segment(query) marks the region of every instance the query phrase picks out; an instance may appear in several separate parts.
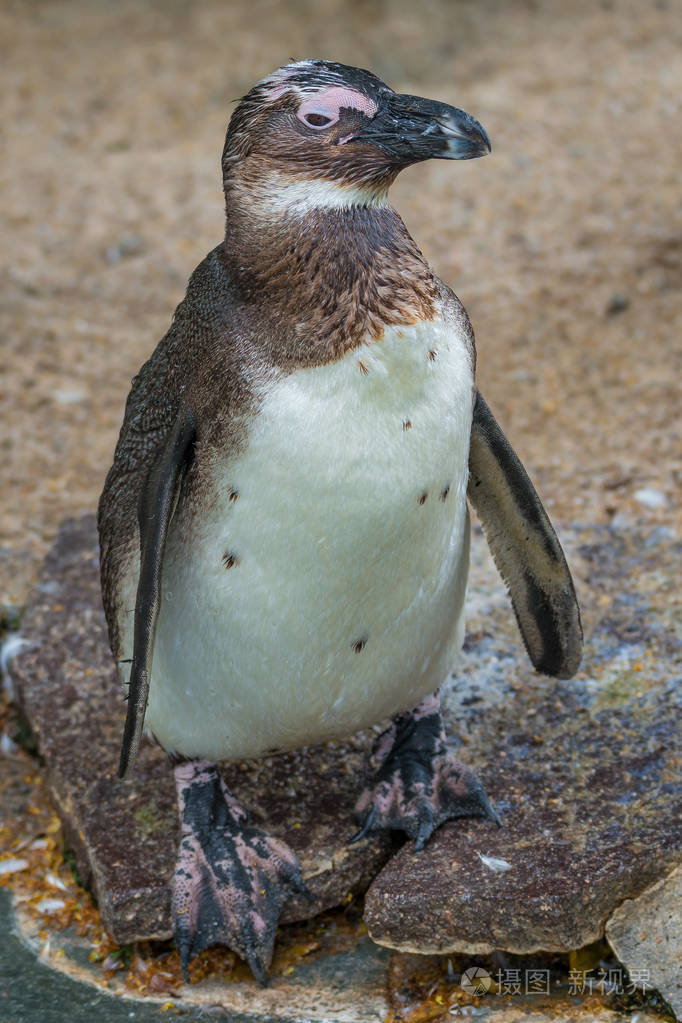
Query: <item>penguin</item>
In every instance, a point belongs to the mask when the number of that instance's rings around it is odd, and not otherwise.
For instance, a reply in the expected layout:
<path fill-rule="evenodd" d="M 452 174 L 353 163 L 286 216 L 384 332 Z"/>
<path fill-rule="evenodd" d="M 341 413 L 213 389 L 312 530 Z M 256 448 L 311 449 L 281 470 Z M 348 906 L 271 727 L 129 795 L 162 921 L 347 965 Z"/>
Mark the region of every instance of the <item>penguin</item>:
<path fill-rule="evenodd" d="M 307 892 L 296 857 L 286 845 L 253 825 L 218 773 L 218 761 L 256 757 L 335 739 L 390 719 L 374 750 L 375 773 L 356 804 L 357 840 L 378 829 L 402 830 L 420 850 L 442 821 L 474 815 L 501 823 L 475 774 L 447 749 L 437 691 L 453 669 L 463 637 L 470 526 L 467 499 L 476 510 L 507 588 L 530 659 L 537 670 L 566 679 L 578 669 L 583 636 L 573 584 L 561 547 L 527 474 L 475 385 L 475 338 L 466 312 L 454 292 L 434 275 L 386 194 L 401 169 L 427 159 L 470 160 L 490 153 L 488 134 L 470 114 L 441 102 L 397 93 L 370 72 L 323 59 L 288 63 L 257 83 L 234 108 L 221 158 L 226 210 L 225 238 L 194 271 L 167 333 L 133 381 L 117 446 L 99 504 L 102 594 L 112 650 L 128 693 L 119 775 L 129 775 L 144 731 L 169 754 L 176 782 L 181 832 L 172 896 L 174 934 L 185 976 L 191 959 L 208 946 L 222 942 L 248 961 L 257 980 L 265 983 L 282 903 L 292 894 Z"/>

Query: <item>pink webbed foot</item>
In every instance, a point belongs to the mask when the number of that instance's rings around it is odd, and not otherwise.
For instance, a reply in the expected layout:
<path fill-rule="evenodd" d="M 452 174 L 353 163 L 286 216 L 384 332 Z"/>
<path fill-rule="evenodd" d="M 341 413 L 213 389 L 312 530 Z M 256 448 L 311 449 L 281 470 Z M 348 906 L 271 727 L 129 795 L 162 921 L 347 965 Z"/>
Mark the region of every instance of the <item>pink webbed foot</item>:
<path fill-rule="evenodd" d="M 226 945 L 247 961 L 257 980 L 263 984 L 271 961 L 276 931 L 282 904 L 291 892 L 308 894 L 296 857 L 284 843 L 247 824 L 247 812 L 229 792 L 213 765 L 203 760 L 177 764 L 175 772 L 182 832 L 173 882 L 172 908 L 175 939 L 185 980 L 189 980 L 188 963 L 204 949 L 219 943 Z"/>
<path fill-rule="evenodd" d="M 403 830 L 414 841 L 416 850 L 420 851 L 433 832 L 446 820 L 468 816 L 488 818 L 501 827 L 499 817 L 491 805 L 480 782 L 470 769 L 454 757 L 447 747 L 440 711 L 440 698 L 436 695 L 427 698 L 411 711 L 397 716 L 387 731 L 380 736 L 373 752 L 375 762 L 380 763 L 371 784 L 362 794 L 356 804 L 354 814 L 361 827 L 352 840 L 357 841 L 373 831 L 381 829 Z"/>

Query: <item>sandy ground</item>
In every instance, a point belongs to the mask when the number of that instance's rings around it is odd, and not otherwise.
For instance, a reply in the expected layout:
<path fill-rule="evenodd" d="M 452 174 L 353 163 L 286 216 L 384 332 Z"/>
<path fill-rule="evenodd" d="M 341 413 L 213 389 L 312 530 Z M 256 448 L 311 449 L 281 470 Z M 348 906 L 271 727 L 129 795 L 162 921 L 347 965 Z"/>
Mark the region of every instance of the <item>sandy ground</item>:
<path fill-rule="evenodd" d="M 4 2 L 0 11 L 2 136 L 0 249 L 1 301 L 0 603 L 21 605 L 61 518 L 94 509 L 116 440 L 130 378 L 163 334 L 192 269 L 222 235 L 219 159 L 232 100 L 289 57 L 322 56 L 369 67 L 398 89 L 444 99 L 469 110 L 483 122 L 493 142 L 493 156 L 466 164 L 434 162 L 403 173 L 392 198 L 436 270 L 455 288 L 470 312 L 477 335 L 480 385 L 527 465 L 558 523 L 644 520 L 674 527 L 679 507 L 680 464 L 679 381 L 682 317 L 682 213 L 680 195 L 682 84 L 682 6 L 677 2 L 484 2 L 333 0 L 284 4 L 271 0 L 174 2 Z"/>

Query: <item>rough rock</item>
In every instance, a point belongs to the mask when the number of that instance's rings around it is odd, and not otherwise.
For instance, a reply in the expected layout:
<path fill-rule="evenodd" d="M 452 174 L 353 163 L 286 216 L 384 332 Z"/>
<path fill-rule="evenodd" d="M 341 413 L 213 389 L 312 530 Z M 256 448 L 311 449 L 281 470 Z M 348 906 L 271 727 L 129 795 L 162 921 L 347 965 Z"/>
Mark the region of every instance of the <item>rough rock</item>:
<path fill-rule="evenodd" d="M 163 752 L 146 741 L 131 780 L 119 781 L 116 772 L 125 707 L 109 649 L 99 590 L 97 543 L 94 516 L 65 522 L 44 567 L 36 595 L 22 622 L 22 636 L 31 643 L 13 660 L 12 673 L 23 710 L 36 737 L 54 799 L 82 879 L 93 888 L 106 927 L 118 943 L 171 935 L 169 886 L 179 835 L 172 773 Z M 351 846 L 347 844 L 355 829 L 350 814 L 360 787 L 366 749 L 372 737 L 365 735 L 352 740 L 259 761 L 226 765 L 223 773 L 230 789 L 253 811 L 253 821 L 267 821 L 268 830 L 288 843 L 301 858 L 304 878 L 315 899 L 293 898 L 284 908 L 283 920 L 302 920 L 346 900 L 349 894 L 364 890 L 389 855 L 391 841 L 384 834 Z"/>
<path fill-rule="evenodd" d="M 359 934 L 347 947 L 298 959 L 295 970 L 271 977 L 265 989 L 253 981 L 237 981 L 214 976 L 182 987 L 170 1000 L 167 995 L 136 996 L 121 970 L 105 979 L 90 958 L 88 942 L 71 930 L 53 933 L 47 949 L 42 925 L 28 924 L 23 911 L 11 916 L 7 894 L 0 889 L 0 928 L 6 937 L 0 962 L 0 978 L 3 1018 L 28 1023 L 63 1023 L 65 1017 L 60 1007 L 68 1004 L 68 1023 L 126 1023 L 131 1016 L 138 1023 L 154 1023 L 177 1018 L 225 1023 L 396 1023 L 448 1023 L 452 1021 L 496 1023 L 670 1023 L 657 1011 L 623 1009 L 600 996 L 574 997 L 564 987 L 552 983 L 550 995 L 465 997 L 458 980 L 449 980 L 442 963 L 429 957 L 387 952 Z"/>
<path fill-rule="evenodd" d="M 633 982 L 644 988 L 654 987 L 658 990 L 678 1018 L 682 1018 L 682 869 L 676 869 L 667 877 L 649 888 L 636 898 L 625 902 L 618 907 L 606 925 L 606 937 L 619 959 L 626 967 Z"/>
<path fill-rule="evenodd" d="M 446 824 L 419 856 L 407 845 L 385 866 L 368 891 L 365 916 L 371 937 L 382 945 L 421 952 L 558 951 L 576 949 L 599 938 L 615 908 L 667 875 L 680 862 L 679 687 L 680 644 L 674 634 L 674 592 L 664 583 L 676 553 L 670 532 L 573 528 L 565 539 L 578 588 L 587 636 L 584 669 L 570 682 L 534 676 L 520 644 L 504 588 L 498 579 L 479 530 L 474 535 L 468 635 L 462 668 L 443 692 L 449 733 L 461 744 L 460 756 L 476 768 L 505 823 L 502 831 L 478 820 Z M 90 517 L 65 524 L 46 564 L 37 597 L 25 616 L 21 632 L 34 645 L 18 654 L 13 670 L 23 708 L 36 734 L 54 796 L 83 877 L 93 885 L 108 930 L 120 941 L 170 934 L 168 883 L 174 863 L 177 827 L 172 777 L 162 752 L 146 743 L 132 782 L 115 778 L 124 706 L 109 655 L 99 597 L 94 520 Z M 390 856 L 388 836 L 348 847 L 353 828 L 350 816 L 371 734 L 350 741 L 257 762 L 225 765 L 226 782 L 268 827 L 298 852 L 315 902 L 291 901 L 283 918 L 300 920 L 365 889 Z"/>
<path fill-rule="evenodd" d="M 515 635 L 504 589 L 492 587 L 487 555 L 481 543 L 474 542 L 468 637 L 463 665 L 446 695 L 450 733 L 461 741 L 460 758 L 476 768 L 505 825 L 501 830 L 480 821 L 452 822 L 441 829 L 419 855 L 407 844 L 385 867 L 367 893 L 365 917 L 371 937 L 381 944 L 406 951 L 487 953 L 495 949 L 517 952 L 574 950 L 599 938 L 614 909 L 669 873 L 681 859 L 680 720 L 680 642 L 674 633 L 676 595 L 671 583 L 680 552 L 668 533 L 574 527 L 565 539 L 582 608 L 586 640 L 583 668 L 573 680 L 558 681 L 534 675 Z"/>

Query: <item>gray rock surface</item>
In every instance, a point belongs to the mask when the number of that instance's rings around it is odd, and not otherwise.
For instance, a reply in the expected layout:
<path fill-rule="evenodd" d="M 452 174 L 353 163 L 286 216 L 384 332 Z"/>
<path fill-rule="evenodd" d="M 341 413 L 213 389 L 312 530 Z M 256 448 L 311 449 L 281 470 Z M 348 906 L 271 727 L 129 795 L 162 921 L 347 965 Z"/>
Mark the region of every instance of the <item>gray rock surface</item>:
<path fill-rule="evenodd" d="M 121 781 L 116 774 L 125 707 L 108 646 L 99 590 L 96 531 L 93 516 L 65 522 L 45 565 L 35 597 L 22 622 L 22 634 L 30 643 L 13 662 L 12 671 L 21 705 L 36 736 L 53 797 L 64 826 L 67 842 L 76 854 L 80 877 L 93 888 L 106 928 L 119 943 L 171 936 L 169 884 L 179 837 L 172 772 L 162 751 L 145 741 L 132 780 Z M 276 836 L 285 840 L 297 853 L 314 900 L 292 899 L 283 911 L 283 921 L 304 919 L 344 901 L 349 894 L 364 890 L 390 854 L 390 838 L 385 835 L 351 846 L 347 844 L 356 829 L 350 816 L 361 782 L 365 750 L 372 737 L 362 735 L 349 741 L 260 761 L 226 765 L 224 773 L 228 786 Z"/>
<path fill-rule="evenodd" d="M 654 987 L 659 991 L 678 1018 L 682 1018 L 682 869 L 677 869 L 633 900 L 627 900 L 618 907 L 606 925 L 606 936 L 615 953 L 628 970 L 632 982 L 643 988 Z"/>
<path fill-rule="evenodd" d="M 583 670 L 569 682 L 535 676 L 519 650 L 503 590 L 491 588 L 486 552 L 475 543 L 465 660 L 447 697 L 451 733 L 461 739 L 460 757 L 476 768 L 505 824 L 501 830 L 479 821 L 452 822 L 441 829 L 419 855 L 407 844 L 382 871 L 367 893 L 365 917 L 371 937 L 379 943 L 407 951 L 488 953 L 495 948 L 524 954 L 533 950 L 568 951 L 585 945 L 604 935 L 604 925 L 619 903 L 638 894 L 671 871 L 682 857 L 680 762 L 680 643 L 674 632 L 675 593 L 665 582 L 679 553 L 668 534 L 574 528 L 568 536 L 567 547 L 583 611 L 586 639 Z"/>

